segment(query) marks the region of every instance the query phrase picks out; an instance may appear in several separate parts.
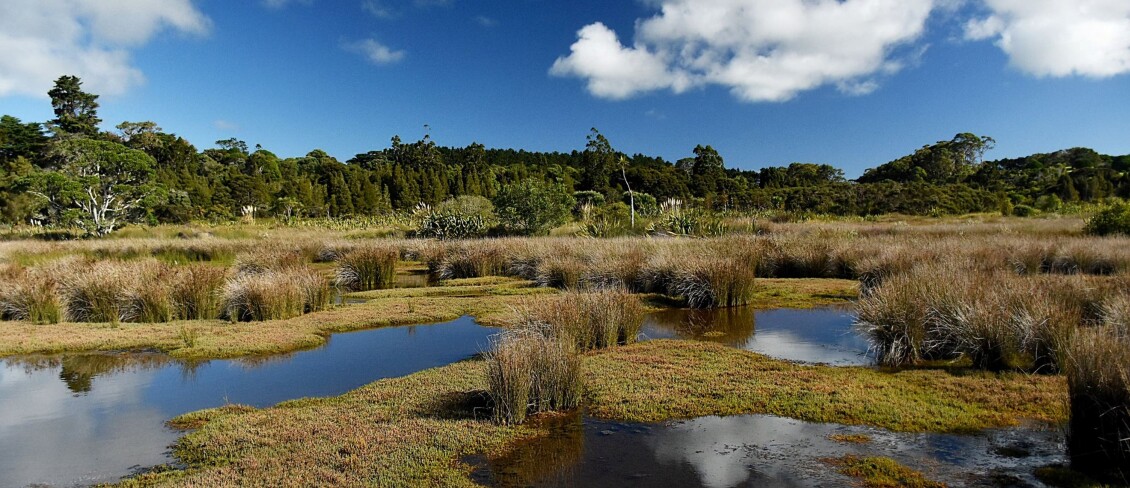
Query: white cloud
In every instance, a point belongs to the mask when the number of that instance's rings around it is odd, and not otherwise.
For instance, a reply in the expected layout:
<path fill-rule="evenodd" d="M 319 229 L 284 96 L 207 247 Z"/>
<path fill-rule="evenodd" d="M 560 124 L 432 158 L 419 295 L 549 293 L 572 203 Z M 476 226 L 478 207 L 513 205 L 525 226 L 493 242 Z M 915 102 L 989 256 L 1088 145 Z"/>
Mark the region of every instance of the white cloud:
<path fill-rule="evenodd" d="M 693 87 L 714 84 L 729 87 L 734 95 L 746 101 L 786 101 L 800 92 L 832 84 L 849 94 L 869 93 L 878 87 L 876 77 L 897 72 L 902 65 L 892 58 L 894 49 L 914 43 L 924 33 L 925 23 L 936 5 L 934 0 L 651 0 L 661 11 L 653 17 L 637 21 L 634 43 L 623 46 L 614 32 L 599 22 L 581 28 L 568 56 L 559 57 L 550 70 L 552 75 L 586 78 L 589 91 L 599 97 L 619 99 L 666 88 L 678 93 Z"/>
<path fill-rule="evenodd" d="M 382 2 L 377 0 L 365 0 L 362 4 L 362 9 L 374 16 L 381 19 L 389 19 L 395 17 L 395 11 L 391 8 Z"/>
<path fill-rule="evenodd" d="M 266 7 L 273 9 L 280 9 L 288 6 L 292 4 L 308 5 L 312 4 L 313 0 L 262 0 L 262 4 Z"/>
<path fill-rule="evenodd" d="M 406 56 L 406 52 L 402 50 L 395 50 L 371 38 L 352 43 L 349 43 L 344 46 L 347 50 L 362 54 L 365 58 L 374 64 L 381 65 L 392 64 L 401 60 Z"/>
<path fill-rule="evenodd" d="M 496 19 L 482 15 L 474 16 L 474 21 L 478 24 L 483 27 L 488 28 L 496 27 L 499 23 Z"/>
<path fill-rule="evenodd" d="M 109 95 L 119 94 L 144 81 L 144 75 L 130 63 L 130 49 L 143 45 L 161 32 L 168 30 L 201 35 L 208 32 L 211 22 L 188 0 L 169 0 L 158 2 L 143 0 L 4 0 L 0 5 L 0 52 L 9 53 L 0 57 L 0 96 L 19 94 L 44 97 L 58 76 L 72 74 L 83 79 L 85 89 L 91 92 Z"/>
<path fill-rule="evenodd" d="M 987 16 L 970 20 L 966 25 L 965 36 L 971 40 L 995 39 L 995 43 L 1008 55 L 1013 66 L 1032 75 L 1060 77 L 1074 75 L 1102 78 L 1130 72 L 1130 3 L 1126 0 L 985 0 L 985 5 L 990 12 Z"/>

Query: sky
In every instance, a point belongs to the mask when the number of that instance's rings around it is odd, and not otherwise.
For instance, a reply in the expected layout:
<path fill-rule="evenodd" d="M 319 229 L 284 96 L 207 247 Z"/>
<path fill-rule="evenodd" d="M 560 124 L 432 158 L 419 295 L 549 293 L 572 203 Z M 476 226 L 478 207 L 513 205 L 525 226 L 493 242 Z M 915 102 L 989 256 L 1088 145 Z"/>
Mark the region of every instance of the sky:
<path fill-rule="evenodd" d="M 850 177 L 963 131 L 994 137 L 998 145 L 986 158 L 1016 157 L 1080 146 L 1115 155 L 1130 154 L 1130 0 L 1110 0 L 400 0 L 2 0 L 0 10 L 0 113 L 39 123 L 53 118 L 47 92 L 60 75 L 78 75 L 87 91 L 98 94 L 105 131 L 123 121 L 150 120 L 204 149 L 232 136 L 289 158 L 319 148 L 344 161 L 359 153 L 386 148 L 393 134 L 412 142 L 427 134 L 440 145 L 464 146 L 476 141 L 490 147 L 564 152 L 583 149 L 590 128 L 598 128 L 618 151 L 659 156 L 671 161 L 690 156 L 695 145 L 712 145 L 732 168 L 753 169 L 799 162 L 832 163 Z"/>

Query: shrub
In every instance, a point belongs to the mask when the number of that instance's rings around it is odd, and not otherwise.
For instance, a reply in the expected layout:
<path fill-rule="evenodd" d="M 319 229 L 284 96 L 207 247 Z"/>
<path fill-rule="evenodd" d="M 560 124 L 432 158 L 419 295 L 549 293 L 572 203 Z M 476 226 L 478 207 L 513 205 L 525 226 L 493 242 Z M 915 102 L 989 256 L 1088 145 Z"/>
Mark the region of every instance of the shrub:
<path fill-rule="evenodd" d="M 1098 212 L 1088 220 L 1084 229 L 1087 234 L 1103 236 L 1117 234 L 1130 235 L 1130 203 L 1120 202 L 1112 205 Z"/>
<path fill-rule="evenodd" d="M 338 264 L 335 274 L 335 285 L 354 291 L 363 291 L 390 288 L 395 284 L 396 264 L 399 258 L 399 249 L 391 246 L 366 246 L 349 251 L 338 260 Z"/>
<path fill-rule="evenodd" d="M 1021 204 L 1019 205 L 1015 205 L 1012 210 L 1012 215 L 1018 217 L 1032 217 L 1038 214 L 1039 210 L 1033 207 L 1026 205 Z"/>
<path fill-rule="evenodd" d="M 488 392 L 493 404 L 493 415 L 496 422 L 507 424 L 519 424 L 524 422 L 528 415 L 536 413 L 572 409 L 580 403 L 581 383 L 580 359 L 562 342 L 538 330 L 523 328 L 502 333 L 495 340 L 491 351 L 486 354 L 488 382 Z"/>
<path fill-rule="evenodd" d="M 503 186 L 494 201 L 503 230 L 513 235 L 545 235 L 551 228 L 564 224 L 575 202 L 571 194 L 563 185 L 547 183 L 531 179 Z"/>

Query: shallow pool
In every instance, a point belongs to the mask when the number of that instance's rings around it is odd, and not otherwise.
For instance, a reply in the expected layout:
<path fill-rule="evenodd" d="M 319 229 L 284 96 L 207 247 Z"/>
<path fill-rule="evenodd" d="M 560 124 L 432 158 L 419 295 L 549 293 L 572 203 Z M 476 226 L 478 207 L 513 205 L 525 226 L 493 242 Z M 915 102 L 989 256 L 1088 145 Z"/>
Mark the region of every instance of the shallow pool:
<path fill-rule="evenodd" d="M 7 358 L 0 363 L 0 453 L 0 487 L 35 485 L 67 486 L 111 482 L 138 469 L 170 462 L 166 448 L 181 435 L 163 425 L 166 420 L 184 413 L 231 403 L 263 407 L 294 398 L 338 395 L 379 379 L 400 376 L 466 359 L 484 351 L 495 329 L 482 327 L 469 317 L 437 325 L 386 328 L 333 335 L 324 346 L 311 350 L 263 358 L 185 362 L 154 353 L 92 354 Z"/>
<path fill-rule="evenodd" d="M 853 325 L 855 319 L 848 308 L 834 307 L 807 309 L 786 309 L 758 310 L 748 307 L 711 310 L 665 310 L 650 314 L 645 322 L 642 333 L 645 339 L 674 338 L 711 341 L 785 360 L 846 366 L 874 364 L 874 357 L 869 353 L 869 342 L 854 330 Z"/>

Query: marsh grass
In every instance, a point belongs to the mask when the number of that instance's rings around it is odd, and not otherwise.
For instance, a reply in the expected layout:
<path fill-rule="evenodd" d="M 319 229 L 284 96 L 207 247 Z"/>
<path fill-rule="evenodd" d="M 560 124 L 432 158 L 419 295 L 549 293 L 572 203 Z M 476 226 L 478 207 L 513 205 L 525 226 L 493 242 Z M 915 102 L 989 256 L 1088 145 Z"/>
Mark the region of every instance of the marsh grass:
<path fill-rule="evenodd" d="M 1071 414 L 1068 435 L 1068 449 L 1073 469 L 1110 481 L 1121 483 L 1130 482 L 1130 321 L 1130 298 L 1124 293 L 1109 297 L 1103 307 L 1103 324 L 1078 331 L 1068 349 L 1066 370 Z"/>
<path fill-rule="evenodd" d="M 56 282 L 41 272 L 25 271 L 22 275 L 9 279 L 8 284 L 0 292 L 0 319 L 7 320 L 26 321 L 39 324 L 51 324 L 58 323 L 63 317 L 63 308 L 58 295 Z"/>
<path fill-rule="evenodd" d="M 945 484 L 927 479 L 923 474 L 907 467 L 890 458 L 884 457 L 862 457 L 850 455 L 825 461 L 836 467 L 840 473 L 859 480 L 865 488 L 946 488 Z"/>
<path fill-rule="evenodd" d="M 192 264 L 178 267 L 171 283 L 170 298 L 177 318 L 183 320 L 209 320 L 222 317 L 223 303 L 220 293 L 227 278 L 228 269 L 205 264 Z"/>
<path fill-rule="evenodd" d="M 378 246 L 370 245 L 347 251 L 339 258 L 334 281 L 337 286 L 353 291 L 364 291 L 390 288 L 395 284 L 396 266 L 400 256 L 399 248 L 391 246 Z"/>
<path fill-rule="evenodd" d="M 435 279 L 439 280 L 482 277 L 489 276 L 501 275 L 504 269 L 506 255 L 501 247 L 495 243 L 484 241 L 478 242 L 461 242 L 442 245 L 436 247 L 427 258 L 428 267 Z"/>
<path fill-rule="evenodd" d="M 503 424 L 522 424 L 530 414 L 573 409 L 579 404 L 581 393 L 581 381 L 580 360 L 570 347 L 558 339 L 541 331 L 530 328 L 522 328 L 504 332 L 496 338 L 491 350 L 486 353 L 488 393 L 492 401 L 494 421 Z"/>
<path fill-rule="evenodd" d="M 675 264 L 666 287 L 666 293 L 671 296 L 684 298 L 690 308 L 711 308 L 740 306 L 750 303 L 755 292 L 756 260 L 740 256 L 726 256 L 708 255 L 706 256 L 687 256 Z"/>
<path fill-rule="evenodd" d="M 579 352 L 601 349 L 636 342 L 645 317 L 645 309 L 638 297 L 620 289 L 607 289 L 593 292 L 567 292 L 553 299 L 530 302 L 519 310 L 518 327 L 534 328 L 559 338 Z"/>
<path fill-rule="evenodd" d="M 325 309 L 329 306 L 331 297 L 328 282 L 319 274 L 307 268 L 301 267 L 279 270 L 271 270 L 258 273 L 237 275 L 226 282 L 222 291 L 225 318 L 234 322 L 241 321 L 261 321 L 286 319 Z"/>
<path fill-rule="evenodd" d="M 65 271 L 66 275 L 60 277 L 59 292 L 64 308 L 65 320 L 72 322 L 116 323 L 130 321 L 137 311 L 131 299 L 139 276 L 125 263 L 117 261 L 98 261 L 87 267 L 76 265 Z"/>

